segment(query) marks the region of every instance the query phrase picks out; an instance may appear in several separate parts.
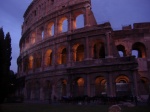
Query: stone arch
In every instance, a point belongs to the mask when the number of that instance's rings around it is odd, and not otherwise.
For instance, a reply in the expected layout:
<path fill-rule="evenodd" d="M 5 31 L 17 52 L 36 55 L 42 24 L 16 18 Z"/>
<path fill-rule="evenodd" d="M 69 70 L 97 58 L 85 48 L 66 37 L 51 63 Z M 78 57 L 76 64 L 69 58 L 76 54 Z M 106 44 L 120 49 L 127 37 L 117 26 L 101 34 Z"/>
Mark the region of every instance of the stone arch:
<path fill-rule="evenodd" d="M 84 12 L 81 9 L 80 11 L 76 11 L 73 14 L 74 19 L 73 19 L 73 29 L 77 29 L 78 28 L 84 27 L 86 25 L 84 24 L 85 18 L 84 18 Z M 79 24 L 80 24 L 80 25 Z M 82 24 L 82 25 L 81 24 Z M 81 26 L 80 25 L 81 25 Z M 80 27 L 79 27 L 80 26 Z"/>
<path fill-rule="evenodd" d="M 58 33 L 65 32 L 69 31 L 68 30 L 68 19 L 65 15 L 63 18 L 62 16 L 59 20 L 58 25 Z"/>
<path fill-rule="evenodd" d="M 52 51 L 53 50 L 49 49 L 45 52 L 44 59 L 44 65 L 47 67 L 52 65 Z"/>
<path fill-rule="evenodd" d="M 128 77 L 129 76 L 127 76 L 123 74 L 121 75 L 120 75 L 117 77 L 115 81 L 116 85 L 116 95 L 119 96 L 130 96 L 132 94 L 131 91 L 131 86 L 130 88 L 131 84 L 130 86 L 130 81 Z"/>
<path fill-rule="evenodd" d="M 53 36 L 55 31 L 54 30 L 54 22 L 50 22 L 47 26 L 47 36 Z"/>
<path fill-rule="evenodd" d="M 125 47 L 124 46 L 120 44 L 121 45 L 117 45 L 117 49 L 120 56 L 121 57 L 127 56 L 126 55 Z"/>
<path fill-rule="evenodd" d="M 73 45 L 72 50 L 72 55 L 73 61 L 78 61 L 79 61 L 79 56 L 81 55 L 79 55 L 81 51 L 81 53 L 84 60 L 84 52 L 82 55 L 82 51 L 84 51 L 84 45 L 81 43 L 77 43 Z M 77 55 L 77 51 L 78 49 L 78 53 Z M 79 48 L 79 46 L 80 46 L 80 47 Z M 82 49 L 82 47 L 83 47 L 83 48 Z M 80 50 L 80 48 L 81 48 L 81 49 Z M 77 59 L 78 59 L 78 60 L 77 60 Z"/>
<path fill-rule="evenodd" d="M 31 56 L 29 56 L 29 61 L 28 66 L 29 70 L 33 69 L 34 58 L 31 54 Z"/>
<path fill-rule="evenodd" d="M 28 56 L 24 58 L 23 61 L 23 71 L 26 72 L 28 71 L 28 65 L 29 61 Z"/>
<path fill-rule="evenodd" d="M 57 59 L 58 63 L 59 64 L 66 64 L 67 62 L 67 48 L 65 46 L 61 46 L 60 48 L 59 46 L 58 53 L 58 61 Z"/>
<path fill-rule="evenodd" d="M 25 49 L 29 48 L 29 44 L 30 46 L 29 42 L 29 38 L 28 36 L 25 40 Z"/>
<path fill-rule="evenodd" d="M 40 68 L 41 67 L 42 59 L 42 54 L 43 53 L 39 52 L 34 54 L 35 59 L 34 63 L 35 61 L 35 68 Z"/>
<path fill-rule="evenodd" d="M 104 94 L 106 94 L 107 85 L 107 81 L 106 81 L 105 77 L 99 76 L 95 78 L 95 95 L 98 96 Z"/>
<path fill-rule="evenodd" d="M 34 44 L 36 41 L 36 33 L 34 32 L 32 32 L 31 35 L 30 39 L 31 37 L 30 41 L 31 39 L 31 44 Z"/>
<path fill-rule="evenodd" d="M 37 80 L 34 84 L 33 92 L 34 96 L 35 101 L 36 100 L 40 100 L 40 82 L 38 81 Z"/>
<path fill-rule="evenodd" d="M 32 92 L 31 82 L 28 82 L 26 85 L 26 90 L 27 94 L 26 92 L 27 96 L 27 99 L 31 99 L 31 90 Z"/>
<path fill-rule="evenodd" d="M 144 44 L 140 42 L 137 42 L 132 45 L 132 55 L 136 55 L 133 53 L 133 51 L 137 52 L 137 56 L 135 57 L 140 58 L 146 58 L 146 48 Z"/>
<path fill-rule="evenodd" d="M 139 83 L 140 81 L 140 87 L 139 88 L 140 92 L 139 90 L 140 95 L 148 95 L 150 91 L 149 88 L 149 82 L 150 82 L 148 78 L 144 77 L 141 77 Z"/>
<path fill-rule="evenodd" d="M 51 81 L 47 80 L 46 80 L 44 84 L 43 92 L 44 94 L 44 99 L 46 100 L 50 100 L 51 99 L 52 89 L 52 85 Z"/>
<path fill-rule="evenodd" d="M 45 35 L 44 26 L 42 26 L 38 28 L 37 31 L 37 41 L 40 41 L 44 39 L 45 37 Z"/>
<path fill-rule="evenodd" d="M 85 79 L 81 77 L 76 78 L 75 81 L 74 79 L 72 83 L 73 87 L 73 91 L 72 92 L 73 96 L 81 96 L 85 95 Z"/>
<path fill-rule="evenodd" d="M 67 80 L 63 78 L 62 78 L 58 80 L 56 86 L 56 90 L 57 96 L 60 100 L 63 96 L 67 96 Z"/>
<path fill-rule="evenodd" d="M 96 59 L 101 58 L 105 58 L 105 47 L 103 42 L 96 42 L 93 46 L 93 50 L 94 58 Z"/>
<path fill-rule="evenodd" d="M 84 45 L 82 44 L 78 46 L 76 50 L 76 61 L 83 61 L 84 59 Z"/>

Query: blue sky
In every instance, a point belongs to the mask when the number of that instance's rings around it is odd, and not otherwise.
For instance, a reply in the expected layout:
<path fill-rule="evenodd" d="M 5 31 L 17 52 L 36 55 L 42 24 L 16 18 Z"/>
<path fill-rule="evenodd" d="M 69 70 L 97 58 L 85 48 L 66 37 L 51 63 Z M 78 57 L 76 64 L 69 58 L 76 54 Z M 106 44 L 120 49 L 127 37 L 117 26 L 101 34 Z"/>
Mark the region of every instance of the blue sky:
<path fill-rule="evenodd" d="M 110 22 L 114 30 L 121 29 L 121 28 L 123 25 L 127 25 L 135 23 L 144 22 L 150 22 L 150 0 L 91 0 L 92 2 L 92 9 L 96 18 L 96 19 L 99 24 L 106 22 Z M 23 22 L 23 15 L 26 9 L 31 2 L 33 0 L 1 0 L 0 7 L 0 27 L 3 27 L 5 34 L 9 31 L 12 39 L 12 53 L 11 70 L 14 70 L 12 71 L 17 72 L 17 64 L 16 62 L 19 55 L 19 41 L 21 37 L 21 26 Z"/>

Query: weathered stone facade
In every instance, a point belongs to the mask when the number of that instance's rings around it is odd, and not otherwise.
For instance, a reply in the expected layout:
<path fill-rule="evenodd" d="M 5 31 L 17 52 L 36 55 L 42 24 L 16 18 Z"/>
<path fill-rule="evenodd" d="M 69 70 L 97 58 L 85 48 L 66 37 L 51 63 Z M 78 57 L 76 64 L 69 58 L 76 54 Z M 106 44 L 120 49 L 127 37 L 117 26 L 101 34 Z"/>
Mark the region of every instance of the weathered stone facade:
<path fill-rule="evenodd" d="M 46 101 L 50 99 L 54 100 L 55 98 L 59 99 L 63 96 L 81 96 L 86 95 L 90 96 L 105 95 L 112 97 L 120 95 L 132 95 L 134 96 L 147 95 L 149 90 L 148 85 L 150 77 L 149 70 L 150 52 L 148 48 L 150 48 L 149 44 L 150 40 L 150 23 L 144 23 L 134 24 L 133 29 L 129 26 L 125 26 L 121 31 L 113 31 L 110 24 L 111 23 L 97 24 L 91 8 L 91 1 L 89 0 L 44 0 L 33 0 L 24 15 L 24 22 L 22 26 L 22 36 L 20 40 L 20 55 L 18 58 L 18 77 L 21 86 L 18 90 L 17 94 L 23 94 L 26 100 L 31 100 Z M 82 15 L 84 24 L 82 28 L 77 28 L 77 17 Z M 65 20 L 67 24 L 67 30 L 63 31 Z M 138 53 L 138 57 L 133 56 L 133 50 Z"/>

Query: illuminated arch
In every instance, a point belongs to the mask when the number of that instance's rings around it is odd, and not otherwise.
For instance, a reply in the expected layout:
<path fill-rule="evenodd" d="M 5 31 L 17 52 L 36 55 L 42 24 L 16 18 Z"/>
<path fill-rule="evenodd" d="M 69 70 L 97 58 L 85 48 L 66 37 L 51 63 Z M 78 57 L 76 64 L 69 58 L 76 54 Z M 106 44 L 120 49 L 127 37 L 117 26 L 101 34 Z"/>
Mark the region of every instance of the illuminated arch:
<path fill-rule="evenodd" d="M 66 64 L 67 62 L 67 50 L 68 49 L 64 48 L 61 53 L 61 64 Z"/>
<path fill-rule="evenodd" d="M 81 96 L 85 95 L 85 79 L 81 77 L 78 77 L 73 80 L 72 81 L 71 86 L 72 84 L 72 95 L 75 96 Z"/>
<path fill-rule="evenodd" d="M 31 44 L 34 44 L 36 40 L 36 33 L 34 32 L 32 32 L 31 37 Z"/>
<path fill-rule="evenodd" d="M 136 56 L 138 58 L 146 58 L 146 48 L 144 44 L 140 42 L 137 42 L 133 44 L 132 47 L 132 55 Z M 136 54 L 135 55 L 135 53 L 136 53 Z"/>
<path fill-rule="evenodd" d="M 35 68 L 40 68 L 41 67 L 42 57 L 42 53 L 40 52 L 36 53 L 34 56 L 36 61 L 35 62 Z"/>
<path fill-rule="evenodd" d="M 105 78 L 104 77 L 100 77 L 100 76 L 96 78 L 95 81 L 95 95 L 107 94 L 106 93 L 107 83 Z"/>
<path fill-rule="evenodd" d="M 132 93 L 131 89 L 134 89 L 132 88 L 131 87 L 129 81 L 130 83 L 130 81 L 128 77 L 124 75 L 121 75 L 117 77 L 115 81 L 116 83 L 116 95 L 119 96 L 127 96 L 125 95 L 129 96 L 133 94 Z"/>
<path fill-rule="evenodd" d="M 43 25 L 41 28 L 40 26 L 37 30 L 37 34 L 36 32 L 37 36 L 36 41 L 40 41 L 44 39 L 45 37 L 45 33 Z"/>
<path fill-rule="evenodd" d="M 51 22 L 48 24 L 47 31 L 48 36 L 53 36 L 54 34 L 54 22 Z"/>
<path fill-rule="evenodd" d="M 29 59 L 29 66 L 28 64 L 29 69 L 33 69 L 33 60 L 34 60 L 33 56 L 30 56 Z"/>
<path fill-rule="evenodd" d="M 79 45 L 76 50 L 76 61 L 83 61 L 84 59 L 84 45 Z"/>
<path fill-rule="evenodd" d="M 73 29 L 81 28 L 84 27 L 85 23 L 84 20 L 85 20 L 84 16 L 84 12 L 81 10 L 77 10 L 79 11 L 75 11 L 73 14 Z"/>
<path fill-rule="evenodd" d="M 128 77 L 124 75 L 121 75 L 117 77 L 115 81 L 117 83 L 123 82 L 128 83 L 129 83 L 129 78 Z"/>
<path fill-rule="evenodd" d="M 50 49 L 48 49 L 45 54 L 44 61 L 45 66 L 47 67 L 51 65 L 52 65 L 52 50 Z"/>
<path fill-rule="evenodd" d="M 58 31 L 59 33 L 63 32 L 67 32 L 68 30 L 68 20 L 67 22 L 68 18 L 67 17 L 63 17 L 59 20 L 58 27 Z"/>

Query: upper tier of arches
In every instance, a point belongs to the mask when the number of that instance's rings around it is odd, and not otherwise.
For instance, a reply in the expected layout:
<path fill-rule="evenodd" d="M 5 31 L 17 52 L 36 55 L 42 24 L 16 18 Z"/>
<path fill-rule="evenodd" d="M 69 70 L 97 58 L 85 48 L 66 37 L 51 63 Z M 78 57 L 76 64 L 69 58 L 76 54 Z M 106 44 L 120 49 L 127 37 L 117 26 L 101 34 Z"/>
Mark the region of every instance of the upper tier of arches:
<path fill-rule="evenodd" d="M 74 3 L 77 5 L 73 5 L 71 9 L 69 8 L 68 10 L 67 6 L 58 11 L 58 9 L 56 12 L 50 13 L 46 16 L 45 14 L 41 19 L 36 19 L 36 17 L 31 18 L 34 20 L 29 20 L 27 16 L 31 14 L 28 13 L 32 12 L 32 8 L 37 5 L 35 4 L 30 8 L 26 9 L 28 10 L 25 14 L 24 18 L 25 18 L 22 28 L 22 36 L 20 40 L 20 48 L 21 52 L 24 51 L 25 51 L 32 46 L 37 43 L 48 38 L 55 37 L 65 32 L 68 33 L 70 33 L 79 28 L 83 28 L 89 26 L 97 25 L 96 19 L 95 18 L 91 9 L 91 4 L 90 2 L 86 0 L 86 1 L 79 2 L 79 0 L 74 0 Z M 43 10 L 44 9 L 39 10 L 42 12 Z M 36 10 L 37 9 L 35 9 L 34 14 Z M 32 17 L 30 16 L 29 16 L 30 18 Z M 70 0 L 69 3 L 71 2 Z M 36 13 L 38 14 L 37 11 Z"/>

